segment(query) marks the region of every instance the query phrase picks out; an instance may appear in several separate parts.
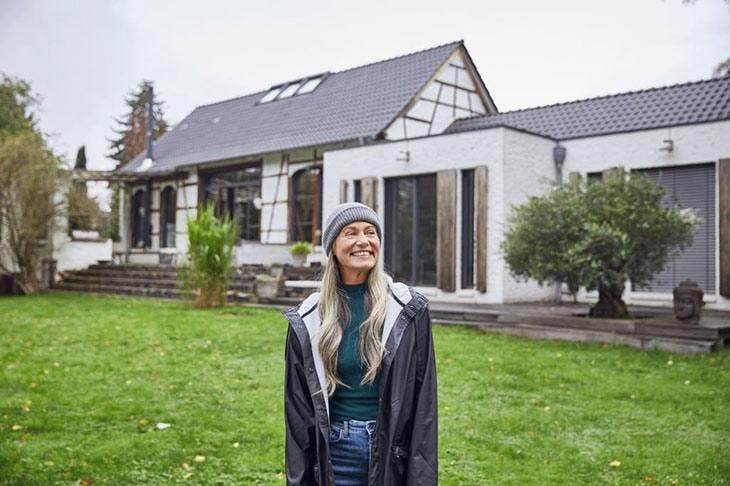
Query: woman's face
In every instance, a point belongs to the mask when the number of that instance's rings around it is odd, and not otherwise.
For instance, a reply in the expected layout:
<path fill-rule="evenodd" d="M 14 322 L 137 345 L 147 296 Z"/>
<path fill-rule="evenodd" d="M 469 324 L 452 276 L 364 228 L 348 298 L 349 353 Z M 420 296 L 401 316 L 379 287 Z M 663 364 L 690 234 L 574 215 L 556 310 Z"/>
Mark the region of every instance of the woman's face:
<path fill-rule="evenodd" d="M 380 248 L 380 242 L 376 228 L 373 224 L 365 222 L 353 222 L 342 229 L 333 243 L 333 253 L 336 258 L 342 279 L 344 284 L 357 284 L 365 282 L 370 270 L 377 264 Z"/>

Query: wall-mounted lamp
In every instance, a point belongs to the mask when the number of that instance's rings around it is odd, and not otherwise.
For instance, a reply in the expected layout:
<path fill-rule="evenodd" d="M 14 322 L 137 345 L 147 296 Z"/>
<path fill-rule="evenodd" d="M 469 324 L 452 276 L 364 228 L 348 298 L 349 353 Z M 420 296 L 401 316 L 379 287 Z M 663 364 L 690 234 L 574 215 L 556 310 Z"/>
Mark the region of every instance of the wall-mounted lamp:
<path fill-rule="evenodd" d="M 672 139 L 665 139 L 667 140 L 663 140 L 664 145 L 659 148 L 660 151 L 665 151 L 669 153 L 674 151 L 674 143 Z"/>
<path fill-rule="evenodd" d="M 403 151 L 399 151 L 396 161 L 401 162 L 409 162 L 410 160 L 410 152 L 407 150 Z"/>

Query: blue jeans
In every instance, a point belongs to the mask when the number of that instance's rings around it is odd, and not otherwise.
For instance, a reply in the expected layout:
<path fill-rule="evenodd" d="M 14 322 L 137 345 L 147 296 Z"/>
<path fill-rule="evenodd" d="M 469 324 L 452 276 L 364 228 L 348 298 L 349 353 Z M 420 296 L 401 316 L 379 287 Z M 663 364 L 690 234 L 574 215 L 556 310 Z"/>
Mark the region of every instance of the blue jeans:
<path fill-rule="evenodd" d="M 330 427 L 329 443 L 331 460 L 334 472 L 336 486 L 354 486 L 367 485 L 371 451 L 372 437 L 375 430 L 376 421 L 367 421 L 350 420 L 343 422 L 331 422 Z"/>

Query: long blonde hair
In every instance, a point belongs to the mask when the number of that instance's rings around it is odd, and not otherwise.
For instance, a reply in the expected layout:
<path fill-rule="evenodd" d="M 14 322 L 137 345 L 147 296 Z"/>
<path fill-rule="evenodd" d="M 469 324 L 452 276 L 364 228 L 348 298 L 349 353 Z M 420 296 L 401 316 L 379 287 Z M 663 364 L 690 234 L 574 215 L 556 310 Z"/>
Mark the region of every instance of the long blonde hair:
<path fill-rule="evenodd" d="M 318 333 L 318 348 L 324 364 L 328 395 L 332 395 L 338 385 L 348 386 L 341 381 L 337 371 L 338 352 L 344 329 L 351 317 L 347 303 L 347 297 L 340 288 L 341 280 L 338 264 L 333 252 L 330 252 L 324 270 L 318 307 L 321 323 Z M 373 383 L 376 377 L 381 363 L 383 348 L 380 341 L 387 308 L 387 283 L 386 276 L 378 262 L 369 272 L 367 280 L 368 290 L 365 300 L 367 317 L 360 326 L 359 349 L 362 361 L 368 368 L 360 384 Z"/>

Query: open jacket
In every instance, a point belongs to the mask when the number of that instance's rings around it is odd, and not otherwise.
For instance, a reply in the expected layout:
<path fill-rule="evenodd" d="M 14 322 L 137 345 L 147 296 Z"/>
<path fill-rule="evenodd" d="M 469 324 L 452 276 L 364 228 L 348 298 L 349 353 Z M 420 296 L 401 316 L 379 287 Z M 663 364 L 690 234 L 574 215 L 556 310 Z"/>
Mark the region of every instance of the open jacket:
<path fill-rule="evenodd" d="M 429 307 L 426 298 L 402 284 L 389 281 L 389 299 L 381 341 L 385 348 L 380 370 L 380 402 L 371 453 L 369 484 L 373 486 L 410 485 L 428 486 L 437 484 L 437 395 L 436 372 Z M 287 485 L 335 485 L 329 452 L 329 407 L 323 363 L 318 350 L 317 337 L 320 321 L 317 305 L 320 295 L 316 292 L 298 306 L 285 312 L 289 325 L 286 344 L 285 389 L 286 451 L 285 455 Z"/>

